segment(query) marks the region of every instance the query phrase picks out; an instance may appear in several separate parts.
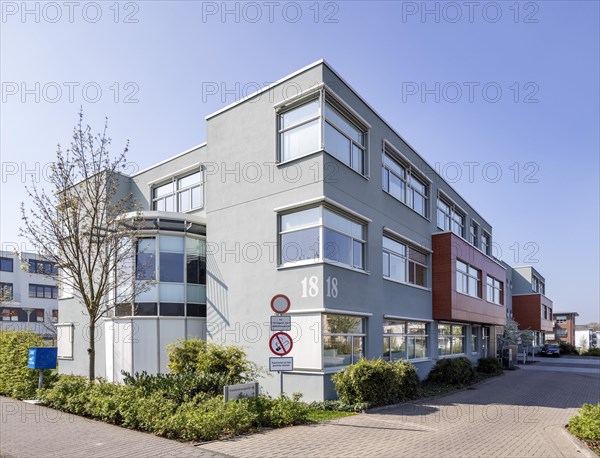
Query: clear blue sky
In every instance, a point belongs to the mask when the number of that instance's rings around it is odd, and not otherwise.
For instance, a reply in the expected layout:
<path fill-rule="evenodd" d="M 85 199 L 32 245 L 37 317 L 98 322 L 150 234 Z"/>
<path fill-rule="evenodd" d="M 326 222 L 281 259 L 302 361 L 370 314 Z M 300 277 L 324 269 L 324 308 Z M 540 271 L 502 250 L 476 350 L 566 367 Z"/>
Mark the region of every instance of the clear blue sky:
<path fill-rule="evenodd" d="M 28 3 L 31 12 L 23 16 L 21 1 L 2 3 L 1 42 L 1 160 L 2 164 L 0 241 L 18 244 L 18 204 L 24 199 L 23 172 L 38 167 L 42 181 L 44 166 L 52 161 L 56 143 L 68 144 L 80 104 L 84 106 L 87 121 L 99 130 L 104 116 L 108 116 L 115 149 L 128 137 L 131 141 L 130 160 L 135 168 L 143 168 L 205 141 L 204 116 L 235 100 L 235 94 L 206 95 L 206 82 L 233 89 L 271 82 L 323 57 L 432 164 L 439 163 L 458 191 L 493 225 L 499 255 L 512 265 L 533 264 L 547 279 L 547 295 L 554 300 L 555 310 L 578 311 L 582 322 L 599 320 L 599 2 L 593 1 L 561 1 L 478 3 L 471 12 L 466 4 L 427 2 L 428 14 L 420 2 L 279 2 L 270 12 L 268 3 L 229 3 L 230 13 L 222 17 L 222 2 L 150 2 L 121 3 L 117 10 L 111 2 L 102 3 L 100 12 L 87 2 L 79 2 L 72 11 L 60 1 L 61 11 L 42 3 Z M 499 166 L 503 176 L 497 181 L 484 178 L 481 171 L 487 163 L 488 176 L 493 179 Z M 471 180 L 465 162 L 479 163 Z M 461 164 L 462 177 L 456 179 L 454 163 Z M 433 91 L 422 100 L 422 85 Z M 93 104 L 98 86 L 103 93 Z M 137 103 L 123 103 L 126 96 Z"/>

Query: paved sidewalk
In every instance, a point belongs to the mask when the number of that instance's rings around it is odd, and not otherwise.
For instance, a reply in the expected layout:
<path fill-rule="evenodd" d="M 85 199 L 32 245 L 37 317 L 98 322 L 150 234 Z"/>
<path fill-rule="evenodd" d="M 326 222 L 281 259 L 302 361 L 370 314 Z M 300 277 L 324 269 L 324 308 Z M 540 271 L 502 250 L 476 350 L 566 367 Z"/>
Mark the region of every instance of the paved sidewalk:
<path fill-rule="evenodd" d="M 324 424 L 281 429 L 227 441 L 205 444 L 201 448 L 241 457 L 486 457 L 585 457 L 589 450 L 579 449 L 576 443 L 564 429 L 564 425 L 584 402 L 596 403 L 600 401 L 600 374 L 587 374 L 517 370 L 487 381 L 475 387 L 429 402 L 418 402 L 345 418 Z"/>
<path fill-rule="evenodd" d="M 7 458 L 18 457 L 129 457 L 222 457 L 226 455 L 240 457 L 447 457 L 586 457 L 589 452 L 577 444 L 564 429 L 564 425 L 583 403 L 600 403 L 600 373 L 553 372 L 518 370 L 489 380 L 475 387 L 434 400 L 416 402 L 332 421 L 327 423 L 274 430 L 221 442 L 216 441 L 197 446 L 181 443 L 5 398 L 0 398 L 0 456 Z M 533 366 L 545 367 L 541 362 Z"/>
<path fill-rule="evenodd" d="M 132 458 L 145 457 L 223 457 L 224 455 L 216 452 L 200 449 L 191 445 L 161 438 L 150 434 L 139 432 L 76 416 L 40 406 L 25 403 L 11 399 L 0 397 L 0 456 L 5 458 L 20 457 L 53 457 L 94 458 L 105 457 L 109 458 L 124 457 Z"/>

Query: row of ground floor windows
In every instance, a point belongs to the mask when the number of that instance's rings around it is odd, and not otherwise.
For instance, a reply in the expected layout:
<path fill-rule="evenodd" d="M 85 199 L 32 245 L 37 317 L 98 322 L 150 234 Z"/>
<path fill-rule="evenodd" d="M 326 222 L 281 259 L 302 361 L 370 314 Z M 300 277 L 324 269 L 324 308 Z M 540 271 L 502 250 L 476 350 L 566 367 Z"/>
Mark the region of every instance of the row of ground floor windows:
<path fill-rule="evenodd" d="M 347 315 L 323 314 L 323 368 L 344 366 L 354 363 L 364 356 L 364 350 L 366 334 L 366 319 Z M 386 319 L 383 325 L 383 350 L 382 359 L 390 361 L 430 358 L 430 328 L 436 325 L 432 323 L 415 321 L 390 320 Z M 467 331 L 468 325 L 440 323 L 437 325 L 437 356 L 444 356 L 462 355 L 467 353 L 467 337 L 471 339 L 471 353 L 487 354 L 490 346 L 490 328 L 485 326 L 471 326 L 470 334 Z"/>

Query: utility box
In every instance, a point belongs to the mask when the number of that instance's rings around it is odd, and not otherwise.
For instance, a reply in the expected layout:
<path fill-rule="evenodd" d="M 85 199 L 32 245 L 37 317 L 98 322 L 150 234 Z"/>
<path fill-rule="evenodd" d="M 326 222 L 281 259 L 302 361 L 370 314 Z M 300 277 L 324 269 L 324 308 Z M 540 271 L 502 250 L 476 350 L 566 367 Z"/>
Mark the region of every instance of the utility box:
<path fill-rule="evenodd" d="M 28 353 L 28 368 L 35 369 L 55 369 L 57 364 L 57 347 L 30 347 Z"/>

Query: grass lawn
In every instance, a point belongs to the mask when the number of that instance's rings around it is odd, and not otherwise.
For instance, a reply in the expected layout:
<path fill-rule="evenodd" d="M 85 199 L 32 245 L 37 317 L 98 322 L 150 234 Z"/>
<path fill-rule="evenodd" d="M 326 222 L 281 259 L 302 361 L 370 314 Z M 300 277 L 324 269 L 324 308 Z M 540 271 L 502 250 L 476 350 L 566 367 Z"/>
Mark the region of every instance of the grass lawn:
<path fill-rule="evenodd" d="M 308 416 L 308 420 L 311 422 L 322 422 L 341 418 L 357 414 L 354 412 L 339 411 L 329 410 L 311 409 Z"/>

